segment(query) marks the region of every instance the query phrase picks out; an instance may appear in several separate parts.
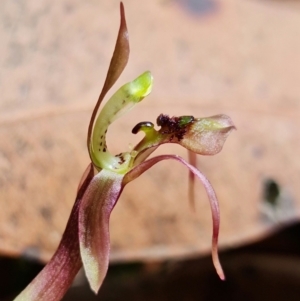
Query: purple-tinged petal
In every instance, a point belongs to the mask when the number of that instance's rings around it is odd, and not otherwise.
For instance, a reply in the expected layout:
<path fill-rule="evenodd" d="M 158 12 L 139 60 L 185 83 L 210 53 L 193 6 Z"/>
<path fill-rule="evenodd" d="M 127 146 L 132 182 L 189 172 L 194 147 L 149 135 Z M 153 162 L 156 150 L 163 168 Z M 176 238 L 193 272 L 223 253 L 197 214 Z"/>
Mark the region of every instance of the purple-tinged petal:
<path fill-rule="evenodd" d="M 195 211 L 195 197 L 194 190 L 195 176 L 193 172 L 189 170 L 189 174 L 188 189 L 189 202 L 192 209 L 193 210 Z M 197 167 L 197 154 L 193 152 L 189 151 L 188 152 L 188 158 L 189 164 L 195 167 Z"/>
<path fill-rule="evenodd" d="M 90 149 L 91 137 L 94 123 L 99 107 L 104 98 L 107 93 L 117 80 L 123 71 L 127 64 L 129 57 L 129 51 L 130 53 L 129 44 L 129 40 L 123 3 L 121 1 L 120 6 L 120 14 L 121 20 L 117 39 L 113 55 L 110 63 L 105 82 L 97 102 L 92 114 L 89 125 L 87 139 L 87 145 L 89 151 Z"/>
<path fill-rule="evenodd" d="M 57 250 L 50 261 L 29 285 L 16 297 L 14 301 L 60 301 L 68 289 L 77 273 L 82 266 L 79 249 L 78 230 L 78 211 L 82 197 L 90 182 L 93 176 L 93 166 L 90 164 L 83 177 L 82 184 L 78 190 L 77 197 L 61 241 Z"/>
<path fill-rule="evenodd" d="M 77 190 L 77 192 L 78 196 L 80 192 L 80 197 L 81 199 L 88 185 L 94 176 L 95 175 L 94 170 L 93 164 L 91 163 L 90 163 L 85 170 L 79 182 Z M 88 181 L 86 184 L 84 183 L 87 181 Z M 84 186 L 84 190 L 83 188 Z"/>
<path fill-rule="evenodd" d="M 224 281 L 225 277 L 219 260 L 218 253 L 218 240 L 220 221 L 219 206 L 216 194 L 211 184 L 204 174 L 202 173 L 196 168 L 188 163 L 182 158 L 178 156 L 174 155 L 161 155 L 147 160 L 135 167 L 125 175 L 123 182 L 124 186 L 125 185 L 138 177 L 154 165 L 159 162 L 163 160 L 171 159 L 176 160 L 180 162 L 186 166 L 203 184 L 209 199 L 212 215 L 213 224 L 212 247 L 212 257 L 215 268 L 220 278 Z"/>
<path fill-rule="evenodd" d="M 122 182 L 124 175 L 119 174 L 106 170 L 102 170 L 93 178 L 83 197 L 79 211 L 79 236 L 81 257 L 86 275 L 92 290 L 97 293 L 104 279 L 107 272 L 109 261 L 110 242 L 109 231 L 109 220 L 111 212 L 118 199 L 123 187 Z"/>

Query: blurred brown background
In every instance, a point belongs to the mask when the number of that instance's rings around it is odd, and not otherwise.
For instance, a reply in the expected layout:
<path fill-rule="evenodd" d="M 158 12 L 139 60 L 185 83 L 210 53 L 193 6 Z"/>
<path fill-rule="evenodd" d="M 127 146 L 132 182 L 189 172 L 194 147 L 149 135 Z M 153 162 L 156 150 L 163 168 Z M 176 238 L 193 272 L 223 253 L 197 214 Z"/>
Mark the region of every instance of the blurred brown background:
<path fill-rule="evenodd" d="M 159 114 L 206 116 L 222 113 L 231 116 L 238 129 L 229 138 L 222 152 L 216 156 L 199 158 L 199 167 L 210 179 L 219 197 L 221 212 L 220 249 L 225 250 L 240 247 L 268 236 L 298 219 L 300 202 L 299 118 L 300 96 L 300 1 L 167 0 L 154 0 L 150 1 L 124 0 L 131 45 L 131 54 L 128 66 L 115 87 L 134 78 L 145 70 L 151 70 L 155 79 L 153 92 L 127 116 L 119 120 L 109 131 L 109 148 L 116 153 L 126 150 L 142 137 L 132 135 L 131 130 L 136 123 L 147 120 L 154 122 Z M 103 83 L 116 38 L 119 22 L 119 1 L 80 0 L 1 0 L 0 5 L 0 92 L 0 251 L 3 256 L 29 258 L 45 262 L 50 258 L 58 244 L 73 203 L 78 182 L 82 173 L 89 161 L 85 143 L 89 117 Z M 111 226 L 112 262 L 160 262 L 208 255 L 210 251 L 211 231 L 211 216 L 206 196 L 200 184 L 196 185 L 197 209 L 195 214 L 190 212 L 187 199 L 187 172 L 181 165 L 165 162 L 158 165 L 127 187 L 112 215 Z M 176 153 L 186 157 L 185 151 L 178 147 L 162 147 L 157 153 Z M 151 264 L 149 269 L 160 270 L 162 264 Z M 297 234 L 288 246 L 297 246 Z M 268 260 L 263 260 L 257 265 L 262 266 Z"/>

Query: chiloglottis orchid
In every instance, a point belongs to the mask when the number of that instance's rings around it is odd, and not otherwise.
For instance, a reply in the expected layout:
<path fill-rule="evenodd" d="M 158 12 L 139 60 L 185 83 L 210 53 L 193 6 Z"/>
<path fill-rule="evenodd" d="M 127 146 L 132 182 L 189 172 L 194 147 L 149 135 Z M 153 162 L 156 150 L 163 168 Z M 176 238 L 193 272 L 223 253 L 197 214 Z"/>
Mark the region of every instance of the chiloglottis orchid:
<path fill-rule="evenodd" d="M 133 107 L 151 92 L 153 81 L 150 71 L 145 72 L 132 81 L 122 86 L 107 102 L 98 115 L 99 107 L 106 94 L 116 81 L 126 66 L 129 55 L 129 44 L 123 4 L 121 3 L 120 7 L 121 15 L 121 21 L 117 40 L 104 85 L 91 117 L 88 132 L 87 145 L 91 161 L 85 172 L 79 185 L 75 202 L 63 236 L 57 250 L 50 261 L 29 285 L 16 297 L 16 301 L 24 300 L 55 301 L 61 299 L 71 284 L 79 269 L 83 266 L 86 276 L 93 291 L 97 293 L 104 279 L 108 269 L 110 248 L 109 225 L 110 215 L 120 196 L 125 186 L 160 161 L 167 160 L 178 161 L 187 167 L 193 178 L 198 178 L 204 185 L 210 203 L 213 223 L 212 246 L 212 254 L 213 262 L 217 272 L 221 279 L 225 278 L 218 257 L 217 245 L 220 222 L 218 200 L 210 182 L 197 168 L 177 155 L 161 155 L 147 159 L 156 148 L 165 143 L 176 143 L 186 148 L 194 159 L 194 154 L 213 155 L 220 152 L 227 137 L 234 127 L 230 118 L 225 115 L 218 115 L 206 118 L 197 118 L 190 116 L 171 117 L 162 114 L 156 119 L 158 130 L 152 122 L 141 122 L 132 128 L 133 133 L 144 132 L 144 138 L 130 151 L 114 155 L 110 153 L 106 141 L 106 135 L 109 125 Z"/>

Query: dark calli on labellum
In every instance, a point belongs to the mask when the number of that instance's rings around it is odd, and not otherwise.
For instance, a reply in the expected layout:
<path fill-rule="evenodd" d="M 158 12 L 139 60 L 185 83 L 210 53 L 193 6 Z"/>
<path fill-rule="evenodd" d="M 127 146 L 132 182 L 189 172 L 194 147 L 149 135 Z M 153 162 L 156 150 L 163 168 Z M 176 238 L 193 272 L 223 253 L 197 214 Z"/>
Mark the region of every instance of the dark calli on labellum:
<path fill-rule="evenodd" d="M 106 135 L 109 125 L 133 107 L 151 92 L 153 81 L 152 74 L 148 70 L 115 92 L 98 113 L 100 105 L 106 94 L 114 84 L 126 66 L 129 55 L 129 43 L 123 3 L 120 7 L 121 15 L 121 22 L 114 52 L 110 64 L 105 82 L 97 103 L 92 114 L 88 130 L 87 145 L 91 161 L 83 175 L 78 188 L 77 196 L 61 241 L 57 250 L 50 261 L 29 285 L 16 297 L 15 301 L 54 301 L 61 300 L 71 284 L 79 269 L 83 266 L 86 276 L 93 291 L 97 293 L 107 273 L 110 249 L 109 222 L 111 212 L 119 198 L 126 184 L 134 180 L 158 162 L 165 160 L 172 160 L 181 163 L 188 168 L 192 182 L 196 177 L 201 181 L 205 188 L 210 203 L 213 223 L 212 246 L 212 254 L 213 262 L 217 272 L 221 279 L 225 278 L 219 261 L 217 247 L 220 219 L 218 201 L 215 193 L 209 181 L 194 165 L 187 162 L 179 156 L 169 154 L 148 158 L 155 149 L 164 143 L 176 143 L 189 150 L 190 162 L 195 162 L 195 154 L 212 155 L 220 152 L 226 139 L 231 131 L 235 128 L 230 118 L 224 114 L 205 118 L 198 118 L 191 116 L 170 117 L 162 114 L 156 119 L 158 130 L 151 121 L 143 121 L 134 126 L 132 132 L 135 134 L 142 131 L 145 137 L 130 151 L 116 155 L 110 154 L 106 141 Z"/>

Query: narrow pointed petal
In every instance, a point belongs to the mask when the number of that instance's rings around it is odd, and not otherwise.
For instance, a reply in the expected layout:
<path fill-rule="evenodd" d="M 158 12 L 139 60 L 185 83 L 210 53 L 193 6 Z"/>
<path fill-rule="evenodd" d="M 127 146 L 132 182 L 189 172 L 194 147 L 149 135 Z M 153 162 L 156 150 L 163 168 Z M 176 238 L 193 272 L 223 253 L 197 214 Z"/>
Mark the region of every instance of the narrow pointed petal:
<path fill-rule="evenodd" d="M 68 289 L 77 273 L 82 266 L 79 249 L 78 230 L 78 211 L 82 196 L 93 176 L 93 168 L 90 164 L 84 176 L 81 187 L 79 188 L 75 203 L 61 241 L 57 250 L 50 261 L 29 285 L 16 297 L 14 301 L 60 301 Z"/>
<path fill-rule="evenodd" d="M 109 67 L 107 75 L 101 94 L 104 94 L 102 98 L 107 93 L 117 80 L 123 71 L 126 66 L 128 62 L 130 49 L 129 44 L 129 38 L 126 21 L 125 14 L 124 6 L 122 2 L 120 2 L 120 25 L 117 39 L 114 51 Z"/>
<path fill-rule="evenodd" d="M 125 175 L 123 183 L 125 185 L 138 177 L 154 165 L 159 162 L 164 160 L 171 159 L 178 161 L 185 165 L 203 184 L 209 199 L 212 215 L 213 224 L 212 245 L 212 257 L 215 268 L 219 276 L 223 281 L 225 278 L 225 276 L 219 260 L 218 253 L 218 240 L 220 221 L 219 206 L 216 194 L 211 184 L 207 178 L 196 168 L 188 163 L 182 158 L 178 156 L 174 155 L 161 155 L 147 160 L 134 168 Z"/>
<path fill-rule="evenodd" d="M 107 74 L 105 82 L 91 117 L 88 130 L 87 142 L 87 146 L 90 151 L 91 137 L 94 123 L 99 107 L 104 98 L 107 93 L 117 80 L 123 71 L 127 64 L 129 57 L 130 48 L 129 47 L 129 39 L 127 27 L 126 23 L 124 7 L 122 1 L 120 4 L 120 18 L 121 18 L 118 36 L 117 39 L 114 51 Z"/>
<path fill-rule="evenodd" d="M 193 172 L 189 170 L 189 174 L 188 189 L 189 202 L 191 207 L 194 212 L 195 210 L 195 195 L 194 190 L 195 176 Z M 188 152 L 188 158 L 189 164 L 195 167 L 197 167 L 197 157 L 196 153 L 189 151 Z"/>
<path fill-rule="evenodd" d="M 109 261 L 110 242 L 109 231 L 109 220 L 111 212 L 117 201 L 122 190 L 122 185 L 123 175 L 118 174 L 107 170 L 102 170 L 92 180 L 83 197 L 79 211 L 79 230 L 80 252 L 85 272 L 91 288 L 96 293 L 97 293 L 104 279 L 107 272 Z"/>

